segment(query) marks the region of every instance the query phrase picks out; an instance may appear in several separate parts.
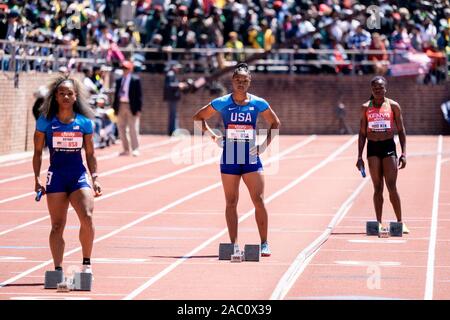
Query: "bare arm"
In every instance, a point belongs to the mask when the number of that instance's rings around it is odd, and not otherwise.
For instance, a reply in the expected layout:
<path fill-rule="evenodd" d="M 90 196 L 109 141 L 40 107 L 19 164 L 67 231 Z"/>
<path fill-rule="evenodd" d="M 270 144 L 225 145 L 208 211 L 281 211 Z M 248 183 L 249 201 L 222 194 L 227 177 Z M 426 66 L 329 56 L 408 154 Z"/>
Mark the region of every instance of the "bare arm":
<path fill-rule="evenodd" d="M 366 111 L 366 107 L 362 106 L 361 108 L 360 117 L 360 126 L 358 142 L 358 159 L 356 165 L 357 169 L 359 170 L 364 169 L 365 165 L 362 156 L 366 141 L 367 135 L 367 126 Z"/>
<path fill-rule="evenodd" d="M 271 108 L 269 105 L 269 108 L 261 113 L 261 114 L 265 120 L 269 125 L 269 127 L 265 141 L 260 144 L 257 148 L 256 152 L 259 154 L 265 151 L 265 150 L 270 144 L 275 137 L 275 136 L 279 134 L 279 129 L 281 125 L 281 123 L 279 119 L 275 113 Z M 253 154 L 252 150 L 251 149 L 251 154 Z"/>
<path fill-rule="evenodd" d="M 84 145 L 87 165 L 92 179 L 94 192 L 96 197 L 102 195 L 102 192 L 101 187 L 97 180 L 98 179 L 97 172 L 97 160 L 95 155 L 95 151 L 93 141 L 93 134 L 88 134 L 83 136 Z"/>
<path fill-rule="evenodd" d="M 196 126 L 202 130 L 202 134 L 205 133 L 210 135 L 215 142 L 217 142 L 220 138 L 221 140 L 221 136 L 216 135 L 212 129 L 209 126 L 206 121 L 207 120 L 217 113 L 217 111 L 210 105 L 212 104 L 209 104 L 203 107 L 194 114 L 193 118 L 195 126 Z"/>
<path fill-rule="evenodd" d="M 37 193 L 40 189 L 41 190 L 45 193 L 45 188 L 42 184 L 40 178 L 40 173 L 42 162 L 42 154 L 44 146 L 45 138 L 45 133 L 39 131 L 35 131 L 34 136 L 34 150 L 33 159 L 32 161 L 35 180 L 35 190 Z"/>
<path fill-rule="evenodd" d="M 395 121 L 397 128 L 399 139 L 399 140 L 401 147 L 402 153 L 399 159 L 399 165 L 400 169 L 403 169 L 406 165 L 406 132 L 403 121 L 402 112 L 399 104 L 397 103 L 392 103 L 392 108 L 394 113 Z"/>

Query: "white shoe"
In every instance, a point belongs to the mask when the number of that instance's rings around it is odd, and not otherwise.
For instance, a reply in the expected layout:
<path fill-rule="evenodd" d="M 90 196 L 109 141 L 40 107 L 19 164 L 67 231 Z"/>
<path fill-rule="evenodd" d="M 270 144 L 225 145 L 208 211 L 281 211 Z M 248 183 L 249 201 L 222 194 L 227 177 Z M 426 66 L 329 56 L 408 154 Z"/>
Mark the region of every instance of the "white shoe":
<path fill-rule="evenodd" d="M 139 150 L 133 150 L 132 152 L 132 156 L 136 157 L 140 155 L 140 154 Z"/>
<path fill-rule="evenodd" d="M 261 256 L 263 257 L 267 257 L 271 256 L 271 251 L 269 247 L 267 240 L 266 242 L 261 243 Z"/>

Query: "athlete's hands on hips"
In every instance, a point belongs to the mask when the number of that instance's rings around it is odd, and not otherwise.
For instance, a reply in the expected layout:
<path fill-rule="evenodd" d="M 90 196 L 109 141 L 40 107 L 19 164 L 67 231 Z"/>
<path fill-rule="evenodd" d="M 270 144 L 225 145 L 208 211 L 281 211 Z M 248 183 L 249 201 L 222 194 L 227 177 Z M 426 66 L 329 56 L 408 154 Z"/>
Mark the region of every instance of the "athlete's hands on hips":
<path fill-rule="evenodd" d="M 102 195 L 102 189 L 100 184 L 96 181 L 94 181 L 93 184 L 94 196 L 97 197 L 98 197 Z"/>
<path fill-rule="evenodd" d="M 398 168 L 401 169 L 405 168 L 407 161 L 406 162 L 406 157 L 405 155 L 401 155 L 398 161 Z"/>
<path fill-rule="evenodd" d="M 219 136 L 213 135 L 211 137 L 214 142 L 221 148 L 223 148 L 223 136 Z"/>
<path fill-rule="evenodd" d="M 260 144 L 262 145 L 256 145 L 250 148 L 250 155 L 255 156 L 255 155 L 259 156 L 261 154 L 266 150 L 266 145 L 264 144 Z"/>

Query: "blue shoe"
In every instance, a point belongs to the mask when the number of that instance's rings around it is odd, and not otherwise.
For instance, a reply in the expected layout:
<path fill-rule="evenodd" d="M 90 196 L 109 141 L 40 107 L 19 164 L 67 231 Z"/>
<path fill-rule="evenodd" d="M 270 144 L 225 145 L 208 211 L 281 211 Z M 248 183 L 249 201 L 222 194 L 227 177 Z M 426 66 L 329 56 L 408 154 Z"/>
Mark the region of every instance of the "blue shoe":
<path fill-rule="evenodd" d="M 271 252 L 268 244 L 267 241 L 261 244 L 261 256 L 264 257 L 269 257 L 271 254 Z"/>

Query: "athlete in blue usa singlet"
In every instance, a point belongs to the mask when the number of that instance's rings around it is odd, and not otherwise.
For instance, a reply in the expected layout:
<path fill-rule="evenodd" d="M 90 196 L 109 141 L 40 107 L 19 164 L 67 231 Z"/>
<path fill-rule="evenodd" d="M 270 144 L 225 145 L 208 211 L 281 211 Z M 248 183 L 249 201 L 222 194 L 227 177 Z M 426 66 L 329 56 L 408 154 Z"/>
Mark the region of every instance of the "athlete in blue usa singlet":
<path fill-rule="evenodd" d="M 220 112 L 224 123 L 225 132 L 224 139 L 223 152 L 221 162 L 221 173 L 241 175 L 250 172 L 262 170 L 262 165 L 258 155 L 250 155 L 250 148 L 254 147 L 256 143 L 256 122 L 259 113 L 268 109 L 269 105 L 265 100 L 254 95 L 249 94 L 249 102 L 244 105 L 236 104 L 231 94 L 227 94 L 212 101 L 211 105 L 216 111 Z"/>
<path fill-rule="evenodd" d="M 94 205 L 94 197 L 102 196 L 102 189 L 98 179 L 96 159 L 93 140 L 93 125 L 90 119 L 94 116 L 92 109 L 82 92 L 82 84 L 67 75 L 60 74 L 48 85 L 49 91 L 40 109 L 41 115 L 37 122 L 34 134 L 34 150 L 32 162 L 35 180 L 34 189 L 37 194 L 36 200 L 39 201 L 41 195 L 46 195 L 47 205 L 51 223 L 51 229 L 49 237 L 50 250 L 52 254 L 55 270 L 62 271 L 65 245 L 64 234 L 67 218 L 70 203 L 80 222 L 79 239 L 81 244 L 82 268 L 82 273 L 92 273 L 91 260 L 95 230 L 93 219 Z M 42 155 L 45 143 L 49 146 L 50 156 L 50 164 L 45 185 L 41 180 L 40 175 L 42 163 Z M 86 162 L 91 178 L 91 184 L 88 183 L 87 171 L 83 164 L 82 150 L 84 150 Z"/>
<path fill-rule="evenodd" d="M 87 178 L 87 174 L 86 169 L 83 164 L 81 152 L 83 145 L 83 137 L 84 135 L 93 133 L 93 128 L 91 120 L 80 114 L 75 113 L 75 117 L 74 121 L 68 124 L 60 122 L 56 116 L 49 120 L 42 116 L 38 119 L 36 126 L 36 130 L 45 134 L 45 139 L 50 152 L 50 166 L 47 174 L 46 193 L 64 192 L 69 193 L 84 187 L 90 188 Z"/>
<path fill-rule="evenodd" d="M 197 125 L 201 126 L 202 132 L 208 135 L 223 148 L 222 157 L 220 167 L 222 183 L 224 191 L 226 203 L 225 213 L 230 241 L 234 246 L 234 252 L 238 251 L 238 225 L 237 202 L 239 198 L 239 186 L 241 178 L 247 187 L 255 209 L 255 216 L 261 241 L 261 256 L 266 257 L 271 255 L 268 243 L 268 216 L 264 201 L 264 179 L 262 165 L 259 156 L 267 147 L 278 133 L 280 122 L 275 113 L 264 99 L 248 93 L 251 81 L 251 76 L 247 64 L 240 63 L 232 74 L 232 83 L 233 89 L 232 93 L 215 99 L 195 113 L 193 119 Z M 217 135 L 208 125 L 206 121 L 218 113 L 222 115 L 225 131 L 222 135 Z M 256 141 L 256 124 L 259 113 L 269 126 L 264 141 Z"/>

